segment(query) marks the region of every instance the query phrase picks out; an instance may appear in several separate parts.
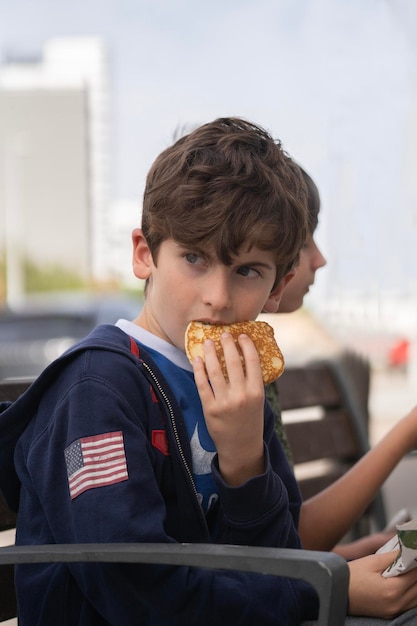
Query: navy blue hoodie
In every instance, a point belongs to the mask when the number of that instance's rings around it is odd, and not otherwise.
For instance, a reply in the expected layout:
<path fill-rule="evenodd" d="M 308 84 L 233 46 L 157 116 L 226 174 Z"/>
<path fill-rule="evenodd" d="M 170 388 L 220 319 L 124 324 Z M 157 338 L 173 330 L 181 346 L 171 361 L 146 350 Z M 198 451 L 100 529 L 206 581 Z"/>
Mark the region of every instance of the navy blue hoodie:
<path fill-rule="evenodd" d="M 223 482 L 214 457 L 212 470 L 220 498 L 208 518 L 203 514 L 192 478 L 190 445 L 183 417 L 170 388 L 148 353 L 118 327 L 100 326 L 58 360 L 51 364 L 21 397 L 10 406 L 3 405 L 0 420 L 0 487 L 12 508 L 18 509 L 17 544 L 136 542 L 211 542 L 212 528 L 216 528 L 217 543 L 296 548 L 302 547 L 297 530 L 300 502 L 299 489 L 274 430 L 274 419 L 267 404 L 265 414 L 265 472 L 239 487 L 231 488 Z M 18 565 L 16 579 L 20 625 L 96 626 L 100 625 L 205 626 L 220 625 L 235 626 L 292 625 L 317 616 L 318 601 L 314 590 L 302 581 L 251 574 L 172 566 L 97 564 L 55 564 Z M 114 445 L 115 457 L 106 455 L 106 445 Z"/>

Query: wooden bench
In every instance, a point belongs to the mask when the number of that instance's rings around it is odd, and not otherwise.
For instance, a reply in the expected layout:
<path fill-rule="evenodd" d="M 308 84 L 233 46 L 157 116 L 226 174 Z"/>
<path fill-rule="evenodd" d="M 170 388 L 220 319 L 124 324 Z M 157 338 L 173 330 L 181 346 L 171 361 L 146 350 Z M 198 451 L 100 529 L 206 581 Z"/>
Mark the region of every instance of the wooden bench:
<path fill-rule="evenodd" d="M 152 563 L 193 566 L 221 569 L 230 569 L 297 578 L 309 582 L 317 591 L 320 601 L 319 626 L 336 626 L 344 624 L 347 599 L 349 572 L 346 562 L 337 555 L 327 552 L 223 545 L 177 544 L 71 544 L 73 545 L 23 546 L 0 547 L 0 622 L 14 618 L 17 613 L 13 576 L 13 566 L 17 563 L 74 562 L 87 561 L 127 563 Z M 9 400 L 14 401 L 29 385 L 29 381 L 0 382 L 0 402 Z M 10 528 L 15 522 L 15 515 L 9 510 L 3 499 L 3 508 L 0 508 L 0 529 Z"/>
<path fill-rule="evenodd" d="M 311 497 L 322 490 L 343 475 L 369 449 L 368 434 L 368 404 L 370 373 L 370 366 L 368 361 L 353 353 L 346 352 L 338 359 L 323 360 L 307 363 L 300 366 L 288 367 L 277 381 L 284 426 L 292 454 L 295 472 L 304 499 Z M 352 531 L 352 538 L 362 536 L 374 530 L 382 530 L 386 524 L 385 509 L 381 491 L 364 515 Z"/>

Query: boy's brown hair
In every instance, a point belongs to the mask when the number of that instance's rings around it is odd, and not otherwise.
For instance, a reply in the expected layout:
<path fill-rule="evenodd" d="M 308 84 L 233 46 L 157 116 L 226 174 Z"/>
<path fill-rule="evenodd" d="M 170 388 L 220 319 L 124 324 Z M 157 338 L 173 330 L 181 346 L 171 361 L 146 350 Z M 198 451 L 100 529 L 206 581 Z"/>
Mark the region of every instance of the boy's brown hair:
<path fill-rule="evenodd" d="M 179 139 L 157 157 L 147 176 L 143 205 L 142 229 L 155 261 L 161 242 L 170 237 L 181 245 L 196 251 L 210 249 L 225 265 L 230 265 L 235 255 L 242 251 L 242 246 L 255 246 L 261 249 L 276 251 L 277 283 L 292 266 L 304 242 L 307 231 L 307 198 L 305 184 L 299 168 L 283 149 L 280 142 L 273 139 L 267 131 L 247 121 L 237 118 L 220 118 L 200 127 Z"/>
<path fill-rule="evenodd" d="M 306 185 L 307 193 L 308 224 L 308 233 L 312 235 L 315 231 L 318 225 L 318 221 L 320 209 L 320 197 L 317 185 L 315 183 L 309 174 L 300 166 L 300 169 Z"/>

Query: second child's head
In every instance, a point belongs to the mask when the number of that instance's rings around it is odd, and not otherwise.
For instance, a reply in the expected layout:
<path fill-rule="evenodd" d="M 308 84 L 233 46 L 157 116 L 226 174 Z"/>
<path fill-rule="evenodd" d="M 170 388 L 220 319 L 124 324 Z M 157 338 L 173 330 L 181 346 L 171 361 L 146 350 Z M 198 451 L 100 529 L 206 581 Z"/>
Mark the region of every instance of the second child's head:
<path fill-rule="evenodd" d="M 318 189 L 313 180 L 306 171 L 301 169 L 307 187 L 308 197 L 308 235 L 300 253 L 295 276 L 286 287 L 282 295 L 279 307 L 279 313 L 290 313 L 299 309 L 303 304 L 304 298 L 309 291 L 310 287 L 314 284 L 316 271 L 321 268 L 326 264 L 326 260 L 315 241 L 314 236 L 318 223 L 320 208 L 320 198 Z"/>
<path fill-rule="evenodd" d="M 211 250 L 223 264 L 229 265 L 242 248 L 254 246 L 262 250 L 275 250 L 276 285 L 294 264 L 307 233 L 306 188 L 298 167 L 278 143 L 262 128 L 240 118 L 221 118 L 200 127 L 179 139 L 157 157 L 148 173 L 143 204 L 142 229 L 156 265 L 161 242 L 170 239 L 187 248 Z"/>

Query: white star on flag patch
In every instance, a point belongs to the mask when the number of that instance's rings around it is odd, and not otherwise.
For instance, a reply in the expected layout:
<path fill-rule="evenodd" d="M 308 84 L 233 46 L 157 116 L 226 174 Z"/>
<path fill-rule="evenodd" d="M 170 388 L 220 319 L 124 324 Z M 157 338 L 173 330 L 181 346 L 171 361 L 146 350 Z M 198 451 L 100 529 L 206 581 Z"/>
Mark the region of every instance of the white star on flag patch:
<path fill-rule="evenodd" d="M 128 479 L 128 473 L 122 432 L 118 431 L 80 438 L 69 445 L 64 451 L 71 499 L 75 498 L 86 490 L 113 484 L 124 481 Z"/>

